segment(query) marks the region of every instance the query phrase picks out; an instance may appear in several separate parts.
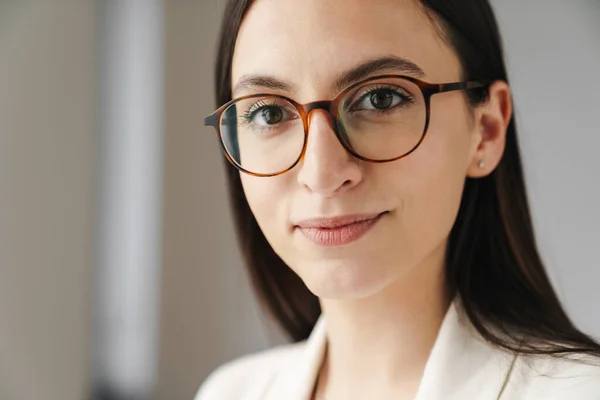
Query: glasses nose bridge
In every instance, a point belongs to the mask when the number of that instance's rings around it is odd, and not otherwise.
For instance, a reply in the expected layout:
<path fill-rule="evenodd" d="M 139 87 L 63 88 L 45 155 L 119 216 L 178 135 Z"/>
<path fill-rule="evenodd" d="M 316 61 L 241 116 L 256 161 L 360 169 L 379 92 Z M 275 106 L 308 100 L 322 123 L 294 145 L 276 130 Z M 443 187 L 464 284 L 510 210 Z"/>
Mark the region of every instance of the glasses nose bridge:
<path fill-rule="evenodd" d="M 334 135 L 345 150 L 352 154 L 353 154 L 352 147 L 349 143 L 344 127 L 339 124 L 333 108 L 336 104 L 336 100 L 327 100 L 323 101 L 316 101 L 299 106 L 304 110 L 306 120 L 305 123 L 305 134 L 307 140 L 309 131 L 311 118 L 311 112 L 320 109 L 324 110 L 330 116 L 331 125 Z M 304 158 L 306 150 L 306 146 L 305 146 L 300 159 Z"/>
<path fill-rule="evenodd" d="M 310 125 L 311 116 L 311 112 L 320 109 L 326 111 L 330 118 L 331 118 L 332 124 L 335 130 L 335 116 L 332 111 L 332 107 L 333 101 L 317 101 L 302 105 L 306 116 L 307 130 Z"/>

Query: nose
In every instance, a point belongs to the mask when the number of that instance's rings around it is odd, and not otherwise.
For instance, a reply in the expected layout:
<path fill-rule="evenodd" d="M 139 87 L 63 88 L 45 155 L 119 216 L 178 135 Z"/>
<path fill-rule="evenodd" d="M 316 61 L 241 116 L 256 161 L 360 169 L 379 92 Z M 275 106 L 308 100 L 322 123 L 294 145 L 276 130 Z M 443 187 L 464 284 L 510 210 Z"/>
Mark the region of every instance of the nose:
<path fill-rule="evenodd" d="M 308 138 L 307 147 L 297 176 L 298 182 L 312 192 L 324 197 L 331 197 L 348 190 L 358 185 L 362 178 L 362 174 L 358 160 L 348 153 L 338 139 L 333 129 L 333 123 L 330 114 L 322 109 L 314 109 L 308 113 Z"/>

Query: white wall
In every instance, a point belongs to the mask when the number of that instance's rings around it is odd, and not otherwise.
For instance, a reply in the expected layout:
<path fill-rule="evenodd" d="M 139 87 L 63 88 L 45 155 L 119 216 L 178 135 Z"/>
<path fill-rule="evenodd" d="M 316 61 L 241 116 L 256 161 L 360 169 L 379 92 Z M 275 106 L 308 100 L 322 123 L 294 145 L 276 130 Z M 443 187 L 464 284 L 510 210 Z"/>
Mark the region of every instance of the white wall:
<path fill-rule="evenodd" d="M 163 0 L 129 0 L 125 1 L 97 1 L 96 14 L 98 47 L 97 80 L 98 115 L 96 151 L 97 161 L 94 236 L 94 286 L 93 362 L 94 396 L 99 397 L 99 391 L 109 391 L 112 397 L 146 399 L 154 393 L 158 366 L 158 314 L 162 240 L 161 236 L 162 224 L 163 118 L 164 103 Z"/>
<path fill-rule="evenodd" d="M 517 108 L 517 119 L 534 218 L 542 254 L 568 311 L 580 328 L 600 339 L 600 256 L 597 251 L 600 240 L 600 125 L 597 120 L 600 110 L 600 0 L 565 0 L 494 0 L 494 4 L 506 44 L 509 71 Z"/>
<path fill-rule="evenodd" d="M 93 10 L 90 2 L 29 0 L 25 1 L 2 0 L 0 4 L 0 399 L 5 400 L 28 400 L 32 399 L 71 400 L 83 399 L 88 381 L 90 317 L 89 310 L 89 279 L 91 254 L 92 178 L 94 106 L 93 102 L 94 80 Z"/>

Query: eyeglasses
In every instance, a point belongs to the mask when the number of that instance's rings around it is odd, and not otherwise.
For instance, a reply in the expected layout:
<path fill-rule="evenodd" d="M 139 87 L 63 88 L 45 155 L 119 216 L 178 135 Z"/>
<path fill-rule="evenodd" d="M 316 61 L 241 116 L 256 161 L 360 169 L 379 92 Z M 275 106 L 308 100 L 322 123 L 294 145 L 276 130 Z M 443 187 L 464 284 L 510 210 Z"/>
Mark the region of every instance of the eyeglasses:
<path fill-rule="evenodd" d="M 311 111 L 318 109 L 326 110 L 332 118 L 333 131 L 344 148 L 356 158 L 367 162 L 380 163 L 395 161 L 408 155 L 422 143 L 428 128 L 430 117 L 430 100 L 432 95 L 445 92 L 487 87 L 486 83 L 471 81 L 437 84 L 427 83 L 414 78 L 400 75 L 383 75 L 369 78 L 353 84 L 342 91 L 332 101 L 318 101 L 305 104 L 300 104 L 285 96 L 270 94 L 256 94 L 233 99 L 220 107 L 205 119 L 205 126 L 213 126 L 218 131 L 222 148 L 228 160 L 240 171 L 254 176 L 267 177 L 279 175 L 291 169 L 303 158 L 307 145 Z"/>

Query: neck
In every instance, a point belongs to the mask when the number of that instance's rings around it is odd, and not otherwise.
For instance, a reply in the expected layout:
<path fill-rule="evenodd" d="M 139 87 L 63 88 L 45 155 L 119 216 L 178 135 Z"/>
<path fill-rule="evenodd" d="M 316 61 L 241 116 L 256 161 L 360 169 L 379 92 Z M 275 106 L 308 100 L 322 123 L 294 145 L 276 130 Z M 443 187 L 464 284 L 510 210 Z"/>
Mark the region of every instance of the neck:
<path fill-rule="evenodd" d="M 328 399 L 379 398 L 391 397 L 412 399 L 417 392 L 423 372 L 451 299 L 446 287 L 443 271 L 443 256 L 437 262 L 429 261 L 416 267 L 377 294 L 366 298 L 356 299 L 321 299 L 322 309 L 327 321 L 327 349 L 319 380 L 319 390 L 324 390 Z"/>

